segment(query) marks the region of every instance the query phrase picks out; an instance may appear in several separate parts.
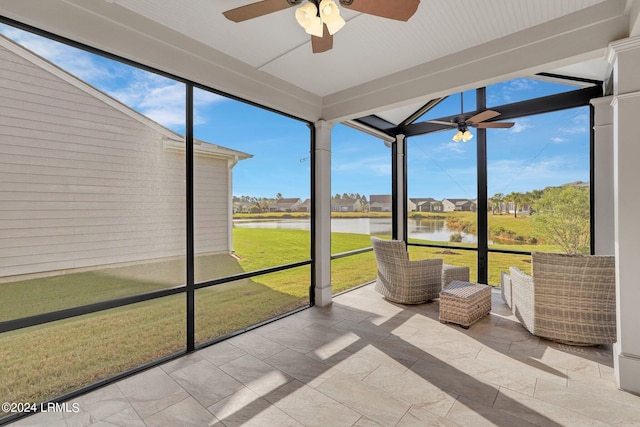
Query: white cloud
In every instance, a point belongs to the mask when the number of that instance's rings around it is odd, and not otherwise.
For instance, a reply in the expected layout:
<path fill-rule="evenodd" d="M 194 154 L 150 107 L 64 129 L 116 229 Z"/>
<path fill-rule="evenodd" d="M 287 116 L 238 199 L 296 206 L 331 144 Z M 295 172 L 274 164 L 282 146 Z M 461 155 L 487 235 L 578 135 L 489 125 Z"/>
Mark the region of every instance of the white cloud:
<path fill-rule="evenodd" d="M 161 124 L 168 127 L 175 126 L 185 126 L 185 104 L 186 94 L 184 85 L 156 75 L 139 70 L 132 69 L 128 78 L 123 86 L 111 89 L 106 88 L 110 95 L 122 102 Z"/>
<path fill-rule="evenodd" d="M 561 133 L 568 134 L 578 134 L 585 133 L 589 130 L 583 126 L 574 126 L 572 127 L 562 127 L 560 130 Z"/>
<path fill-rule="evenodd" d="M 368 158 L 364 158 L 349 162 L 335 162 L 332 166 L 332 172 L 345 173 L 352 173 L 358 175 L 391 176 L 391 166 L 389 157 L 370 157 Z"/>
<path fill-rule="evenodd" d="M 518 91 L 529 90 L 533 89 L 536 84 L 538 83 L 533 80 L 522 78 L 518 78 L 510 81 L 505 90 L 507 92 Z"/>
<path fill-rule="evenodd" d="M 510 130 L 511 133 L 519 133 L 534 127 L 527 119 L 520 119 L 515 121 L 515 124 Z"/>
<path fill-rule="evenodd" d="M 474 140 L 472 139 L 466 143 L 464 142 L 456 142 L 451 139 L 455 134 L 456 130 L 452 129 L 451 131 L 445 131 L 437 136 L 443 139 L 433 146 L 430 144 L 427 146 L 422 144 L 420 148 L 425 152 L 426 157 L 432 157 L 432 154 L 437 153 L 439 158 L 446 158 L 447 154 L 453 153 L 454 155 L 459 154 L 466 153 L 470 146 L 475 147 Z M 474 135 L 474 139 L 476 136 L 476 131 L 471 130 Z"/>
<path fill-rule="evenodd" d="M 560 137 L 552 137 L 551 140 L 554 143 L 559 144 L 564 143 L 568 141 L 568 139 Z"/>
<path fill-rule="evenodd" d="M 588 132 L 590 127 L 590 118 L 589 114 L 585 113 L 581 113 L 571 118 L 567 125 L 560 128 L 560 132 L 566 134 L 582 134 Z"/>
<path fill-rule="evenodd" d="M 185 126 L 186 93 L 184 84 L 131 66 L 114 61 L 26 32 L 0 24 L 0 33 L 55 64 L 63 69 L 166 127 Z M 226 99 L 216 94 L 205 91 L 199 91 L 194 98 L 194 124 L 206 123 L 206 117 L 201 111 L 212 104 Z"/>
<path fill-rule="evenodd" d="M 488 91 L 488 100 L 491 106 L 492 105 L 512 102 L 516 97 L 512 96 L 516 92 L 527 91 L 534 90 L 538 82 L 529 78 L 517 78 L 495 86 L 498 90 L 495 89 Z"/>
<path fill-rule="evenodd" d="M 110 71 L 103 66 L 96 64 L 91 58 L 90 54 L 58 42 L 51 40 L 11 27 L 0 24 L 0 33 L 31 51 L 44 58 L 77 77 L 90 83 L 108 76 Z"/>
<path fill-rule="evenodd" d="M 584 169 L 576 166 L 570 158 L 556 156 L 545 158 L 535 159 L 529 162 L 523 159 L 515 160 L 503 160 L 488 162 L 488 169 L 489 189 L 490 195 L 497 193 L 509 193 L 513 191 L 529 191 L 533 189 L 542 189 L 551 185 L 557 185 L 578 180 L 584 180 Z"/>
<path fill-rule="evenodd" d="M 464 142 L 458 142 L 452 141 L 450 142 L 446 142 L 448 143 L 442 145 L 446 151 L 457 153 L 465 153 L 466 151 L 466 147 Z"/>

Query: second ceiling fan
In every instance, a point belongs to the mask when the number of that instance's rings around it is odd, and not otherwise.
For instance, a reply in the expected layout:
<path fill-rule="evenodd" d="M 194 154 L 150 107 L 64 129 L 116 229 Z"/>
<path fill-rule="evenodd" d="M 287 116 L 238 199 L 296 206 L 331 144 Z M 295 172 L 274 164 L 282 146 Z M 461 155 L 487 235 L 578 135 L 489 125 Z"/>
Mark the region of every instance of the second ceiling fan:
<path fill-rule="evenodd" d="M 460 94 L 461 114 L 453 121 L 426 120 L 429 123 L 439 124 L 453 127 L 459 129 L 452 139 L 456 142 L 466 142 L 472 138 L 473 136 L 468 129 L 469 127 L 480 128 L 510 128 L 514 126 L 515 122 L 484 122 L 500 115 L 502 113 L 492 110 L 486 110 L 476 114 L 468 118 L 464 115 L 463 97 L 462 93 Z"/>
<path fill-rule="evenodd" d="M 224 16 L 228 19 L 235 22 L 241 22 L 299 5 L 295 14 L 297 21 L 311 37 L 313 53 L 321 53 L 333 48 L 333 35 L 346 24 L 340 14 L 340 10 L 335 0 L 263 0 L 223 12 Z M 338 0 L 339 6 L 355 11 L 396 20 L 406 21 L 414 15 L 421 0 Z"/>

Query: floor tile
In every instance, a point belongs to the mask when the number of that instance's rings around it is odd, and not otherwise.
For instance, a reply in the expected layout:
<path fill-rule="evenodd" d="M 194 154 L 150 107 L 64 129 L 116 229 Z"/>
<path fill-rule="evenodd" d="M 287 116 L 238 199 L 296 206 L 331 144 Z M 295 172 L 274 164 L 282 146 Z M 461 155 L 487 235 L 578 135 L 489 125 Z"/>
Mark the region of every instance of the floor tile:
<path fill-rule="evenodd" d="M 264 337 L 272 341 L 280 344 L 287 348 L 295 350 L 301 353 L 307 353 L 321 347 L 324 343 L 322 340 L 312 337 L 300 332 L 298 329 L 281 328 L 263 335 Z"/>
<path fill-rule="evenodd" d="M 143 419 L 153 414 L 187 398 L 190 395 L 181 387 L 167 374 L 159 367 L 144 372 L 117 383 L 119 389 L 136 411 Z"/>
<path fill-rule="evenodd" d="M 588 417 L 579 412 L 557 406 L 552 403 L 545 402 L 527 395 L 502 388 L 494 404 L 494 408 L 499 409 L 521 419 L 540 426 L 586 427 L 604 427 L 611 425 Z"/>
<path fill-rule="evenodd" d="M 215 424 L 218 420 L 208 411 L 193 398 L 188 398 L 152 415 L 143 420 L 147 427 L 187 426 L 207 426 Z"/>
<path fill-rule="evenodd" d="M 229 343 L 260 359 L 269 357 L 284 350 L 286 347 L 269 339 L 265 338 L 256 331 L 253 331 L 236 336 L 227 341 Z"/>
<path fill-rule="evenodd" d="M 381 366 L 365 378 L 364 383 L 377 387 L 421 409 L 428 410 L 431 414 L 445 417 L 450 410 L 459 395 L 452 392 L 443 391 L 441 388 L 409 370 L 402 371 L 384 366 Z"/>
<path fill-rule="evenodd" d="M 619 426 L 640 426 L 640 397 L 620 391 L 608 390 L 598 387 L 590 388 L 583 385 L 579 387 L 565 387 L 543 380 L 538 380 L 535 394 L 535 398 L 554 405 L 577 412 L 596 420 Z"/>
<path fill-rule="evenodd" d="M 485 427 L 502 426 L 535 427 L 536 425 L 502 410 L 489 406 L 484 405 L 475 400 L 466 399 L 465 397 L 460 397 L 453 406 L 446 419 L 463 426 Z"/>
<path fill-rule="evenodd" d="M 224 364 L 243 356 L 248 353 L 227 341 L 224 341 L 197 351 L 199 352 L 195 353 L 217 366 Z"/>
<path fill-rule="evenodd" d="M 245 426 L 252 426 L 261 427 L 265 426 L 284 427 L 299 427 L 303 425 L 253 391 L 245 387 L 227 398 L 209 407 L 208 410 L 216 416 L 226 427 Z"/>
<path fill-rule="evenodd" d="M 14 422 L 9 424 L 13 427 L 40 427 L 44 426 L 51 427 L 68 427 L 64 417 L 64 413 L 45 413 L 41 412 L 25 417 Z"/>
<path fill-rule="evenodd" d="M 420 407 L 412 407 L 399 422 L 395 427 L 460 427 L 461 425 Z"/>
<path fill-rule="evenodd" d="M 311 385 L 321 382 L 335 374 L 336 370 L 330 366 L 293 350 L 285 350 L 269 358 L 265 359 L 265 362 L 282 372 L 304 383 Z"/>
<path fill-rule="evenodd" d="M 421 377 L 426 381 L 445 391 L 458 395 L 464 396 L 471 400 L 475 400 L 487 406 L 493 405 L 494 400 L 498 393 L 498 387 L 494 385 L 481 381 L 453 366 L 437 359 L 433 358 L 429 360 L 422 359 L 415 363 L 410 369 Z"/>
<path fill-rule="evenodd" d="M 173 372 L 171 376 L 177 383 L 201 404 L 206 407 L 211 405 L 224 398 L 232 394 L 243 386 L 240 382 L 206 360 L 201 361 Z"/>
<path fill-rule="evenodd" d="M 223 371 L 244 385 L 260 395 L 266 394 L 280 387 L 293 379 L 293 378 L 280 370 L 276 369 L 271 365 L 251 355 L 245 355 L 220 366 Z"/>
<path fill-rule="evenodd" d="M 326 395 L 363 415 L 385 426 L 395 425 L 404 415 L 411 405 L 410 404 L 379 388 L 364 383 L 353 377 L 334 376 L 315 388 Z"/>
<path fill-rule="evenodd" d="M 361 416 L 361 414 L 338 402 L 324 394 L 298 381 L 294 381 L 269 394 L 266 398 L 275 406 L 280 409 L 305 426 L 325 427 L 326 426 L 338 427 L 342 426 L 349 427 L 353 425 Z"/>
<path fill-rule="evenodd" d="M 76 413 L 64 413 L 68 426 L 86 426 L 106 419 L 125 410 L 132 408 L 127 399 L 117 386 L 113 384 L 99 389 L 74 399 L 68 403 L 77 404 L 79 411 Z"/>

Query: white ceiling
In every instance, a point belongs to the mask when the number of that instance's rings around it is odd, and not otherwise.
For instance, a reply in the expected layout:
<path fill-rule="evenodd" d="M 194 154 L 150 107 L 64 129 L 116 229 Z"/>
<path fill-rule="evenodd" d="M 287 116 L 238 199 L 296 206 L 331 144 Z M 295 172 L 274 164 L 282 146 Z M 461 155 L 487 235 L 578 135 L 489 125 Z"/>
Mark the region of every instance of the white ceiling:
<path fill-rule="evenodd" d="M 562 73 L 603 80 L 607 75 L 606 48 L 609 42 L 629 35 L 629 15 L 635 0 L 422 0 L 417 12 L 408 22 L 400 22 L 342 9 L 347 25 L 334 36 L 334 49 L 320 54 L 312 54 L 309 37 L 294 20 L 295 7 L 240 23 L 231 22 L 222 15 L 223 11 L 250 3 L 254 0 L 48 0 L 0 0 L 0 14 L 138 61 L 177 75 L 309 120 L 324 119 L 338 121 L 373 113 L 395 117 L 420 106 L 430 99 L 492 82 L 542 71 Z"/>
<path fill-rule="evenodd" d="M 296 6 L 237 24 L 224 18 L 222 12 L 257 0 L 191 0 L 187 3 L 174 0 L 108 0 L 116 6 L 124 7 L 236 58 L 259 70 L 290 82 L 319 96 L 326 96 L 364 82 L 382 77 L 534 26 L 600 3 L 605 0 L 481 0 L 423 0 L 414 16 L 407 23 L 354 12 L 343 8 L 342 15 L 349 23 L 334 36 L 334 49 L 321 54 L 312 54 L 309 37 L 294 19 Z"/>

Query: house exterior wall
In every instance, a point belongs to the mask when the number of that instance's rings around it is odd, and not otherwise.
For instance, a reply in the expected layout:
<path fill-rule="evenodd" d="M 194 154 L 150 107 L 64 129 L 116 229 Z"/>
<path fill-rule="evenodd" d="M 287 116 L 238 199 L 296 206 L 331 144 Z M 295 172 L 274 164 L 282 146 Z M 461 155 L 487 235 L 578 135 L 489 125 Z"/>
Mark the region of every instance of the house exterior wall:
<path fill-rule="evenodd" d="M 442 205 L 444 213 L 445 212 L 450 212 L 455 211 L 456 205 L 453 203 L 447 200 L 443 200 Z"/>
<path fill-rule="evenodd" d="M 167 136 L 111 106 L 35 64 L 0 46 L 0 201 L 0 277 L 185 255 L 185 151 L 166 150 Z M 196 252 L 223 252 L 228 250 L 229 177 L 227 160 L 199 156 L 195 160 Z"/>
<path fill-rule="evenodd" d="M 331 208 L 332 212 L 361 212 L 363 209 L 360 200 L 354 199 L 341 200 L 337 199 L 332 199 Z"/>

